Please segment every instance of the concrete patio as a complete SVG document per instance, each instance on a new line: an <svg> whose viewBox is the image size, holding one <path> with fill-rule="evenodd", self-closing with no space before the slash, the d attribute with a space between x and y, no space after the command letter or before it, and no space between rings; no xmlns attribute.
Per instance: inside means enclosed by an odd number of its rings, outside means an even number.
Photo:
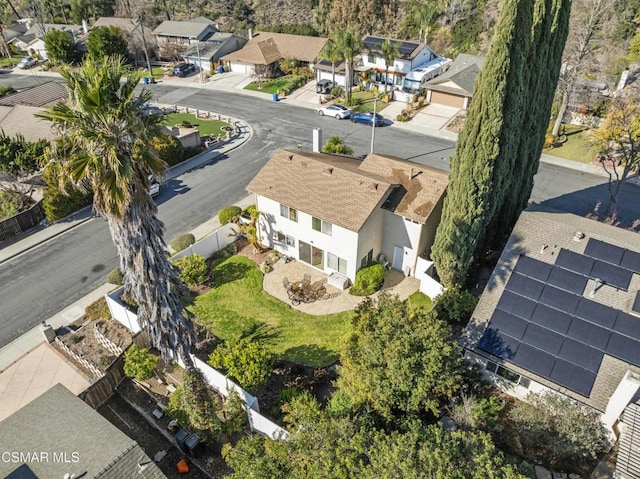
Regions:
<svg viewBox="0 0 640 479"><path fill-rule="evenodd" d="M365 297L359 296L353 296L349 294L349 289L342 291L326 283L328 275L299 261L292 261L285 264L282 260L273 265L273 271L265 275L263 282L263 287L266 292L291 306L292 308L311 315L317 315L332 314L355 309ZM311 282L323 281L327 293L324 299L319 299L312 303L302 303L296 306L292 305L283 284L283 279L287 278L290 282L302 281L305 273L311 275ZM398 295L402 301L418 290L420 285L419 280L413 277L406 277L399 271L392 270L387 273L382 289L371 296L376 297L382 292L386 292L392 295Z"/></svg>

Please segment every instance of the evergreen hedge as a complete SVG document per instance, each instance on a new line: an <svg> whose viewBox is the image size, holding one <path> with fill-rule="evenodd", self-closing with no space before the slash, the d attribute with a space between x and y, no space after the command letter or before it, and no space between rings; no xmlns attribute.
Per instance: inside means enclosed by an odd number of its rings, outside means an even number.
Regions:
<svg viewBox="0 0 640 479"><path fill-rule="evenodd" d="M356 274L354 285L350 289L350 294L357 296L367 296L372 294L382 287L386 273L386 269L381 263L374 262L369 265L359 270Z"/></svg>

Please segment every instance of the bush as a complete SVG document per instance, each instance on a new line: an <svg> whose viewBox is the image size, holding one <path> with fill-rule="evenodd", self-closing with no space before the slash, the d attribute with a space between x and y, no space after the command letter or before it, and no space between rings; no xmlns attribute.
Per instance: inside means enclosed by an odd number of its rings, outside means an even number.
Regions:
<svg viewBox="0 0 640 479"><path fill-rule="evenodd" d="M219 346L213 351L209 357L209 363L212 367L220 369L232 379L238 382L240 386L250 391L254 390L261 385L265 383L271 374L273 358L270 350L262 346L258 343L247 339L243 339L233 343L225 343Z"/></svg>
<svg viewBox="0 0 640 479"><path fill-rule="evenodd" d="M29 208L29 197L17 191L8 191L0 190L0 220L12 217Z"/></svg>
<svg viewBox="0 0 640 479"><path fill-rule="evenodd" d="M166 162L170 167L178 163L179 163L185 159L185 150L181 142L175 137L171 135L162 135L152 138L149 146L157 153L159 158Z"/></svg>
<svg viewBox="0 0 640 479"><path fill-rule="evenodd" d="M242 212L242 216L245 218L249 219L258 212L257 207L257 206L252 204L252 205L247 206Z"/></svg>
<svg viewBox="0 0 640 479"><path fill-rule="evenodd" d="M3 97L10 94L15 92L15 89L10 85L0 85L0 97Z"/></svg>
<svg viewBox="0 0 640 479"><path fill-rule="evenodd" d="M330 93L332 98L337 98L341 96L342 96L343 92L342 87L338 86L334 86L331 90L331 92Z"/></svg>
<svg viewBox="0 0 640 479"><path fill-rule="evenodd" d="M237 253L237 245L234 243L236 242L233 242L224 247L224 251L230 255L233 255Z"/></svg>
<svg viewBox="0 0 640 479"><path fill-rule="evenodd" d="M456 323L464 325L468 322L475 308L477 300L468 291L454 287L443 292L437 299L434 309L438 318L449 323Z"/></svg>
<svg viewBox="0 0 640 479"><path fill-rule="evenodd" d="M397 115L396 120L397 121L401 122L405 122L409 121L409 115L407 111L405 110L404 110L399 114Z"/></svg>
<svg viewBox="0 0 640 479"><path fill-rule="evenodd" d="M115 268L111 270L107 277L107 282L113 284L117 285L122 286L124 278L123 273L119 267L115 267Z"/></svg>
<svg viewBox="0 0 640 479"><path fill-rule="evenodd" d="M224 419L222 426L223 430L228 434L240 433L248 424L248 418L245 410L244 403L237 392L235 390L231 390L223 405L222 412Z"/></svg>
<svg viewBox="0 0 640 479"><path fill-rule="evenodd" d="M266 274L272 271L274 269L273 268L270 262L266 260L264 260L259 266L260 271L264 274Z"/></svg>
<svg viewBox="0 0 640 479"><path fill-rule="evenodd" d="M358 296L365 296L370 295L380 289L383 283L386 270L382 264L374 262L369 265L361 269L357 272L354 284L350 290L350 294Z"/></svg>
<svg viewBox="0 0 640 479"><path fill-rule="evenodd" d="M75 189L70 185L65 186L65 192L60 191L56 171L52 168L45 168L44 172L42 177L45 183L43 206L47 220L51 223L53 223L61 219L85 206L91 204L92 200L92 194L81 192Z"/></svg>
<svg viewBox="0 0 640 479"><path fill-rule="evenodd" d="M125 352L124 371L127 376L132 377L139 381L143 381L151 377L154 370L157 366L158 361L158 357L151 353L145 348L139 348L135 343Z"/></svg>
<svg viewBox="0 0 640 479"><path fill-rule="evenodd" d="M102 355L99 360L100 366L104 367L105 368L109 366L112 362L112 358L111 357L106 355Z"/></svg>
<svg viewBox="0 0 640 479"><path fill-rule="evenodd" d="M189 233L190 234L183 234L176 237L170 242L170 246L175 252L179 252L194 244L195 243L195 239L194 235Z"/></svg>
<svg viewBox="0 0 640 479"><path fill-rule="evenodd" d="M105 298L103 297L91 303L85 310L84 318L93 321L103 320L107 320L111 318L111 314Z"/></svg>
<svg viewBox="0 0 640 479"><path fill-rule="evenodd" d="M191 287L204 283L207 279L209 270L205 258L198 254L191 254L175 261L174 265L180 269L180 279L186 284Z"/></svg>
<svg viewBox="0 0 640 479"><path fill-rule="evenodd" d="M218 218L221 225L225 225L231 223L237 216L242 214L242 210L240 207L233 205L222 208L218 213Z"/></svg>

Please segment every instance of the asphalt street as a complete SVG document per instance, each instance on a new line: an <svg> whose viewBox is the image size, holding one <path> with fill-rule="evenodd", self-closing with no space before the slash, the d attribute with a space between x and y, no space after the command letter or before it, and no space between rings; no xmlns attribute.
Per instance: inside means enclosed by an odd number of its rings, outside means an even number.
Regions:
<svg viewBox="0 0 640 479"><path fill-rule="evenodd" d="M242 119L251 124L254 132L252 139L226 156L164 184L156 200L159 206L159 215L166 225L165 239L169 240L180 233L189 231L210 218L221 208L246 196L245 186L277 148L311 149L312 128L322 128L324 139L338 133L358 156L368 154L371 142L371 130L367 127L316 115L313 110L289 105L285 101L274 103L265 95L265 100L230 93L163 85L151 85L157 101L207 110ZM117 265L116 253L105 220L94 219L42 245L0 265L0 343L1 347L102 284L110 270ZM531 200L537 202L549 201L550 205L581 214L607 197L606 179L542 163ZM392 155L448 170L448 159L454 151L454 143L448 140L421 135L390 127L381 127L375 131L375 149L377 153ZM624 216L637 217L639 189L625 185L621 198ZM40 79L28 76L12 77L11 84L22 89ZM0 83L7 83L7 78L0 74Z"/></svg>

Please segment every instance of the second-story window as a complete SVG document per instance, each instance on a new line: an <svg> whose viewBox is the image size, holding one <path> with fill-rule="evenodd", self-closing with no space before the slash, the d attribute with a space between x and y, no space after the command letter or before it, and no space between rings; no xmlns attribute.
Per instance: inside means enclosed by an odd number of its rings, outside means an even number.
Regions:
<svg viewBox="0 0 640 479"><path fill-rule="evenodd" d="M375 53L370 53L372 52L368 53L368 63L375 64L376 62L376 57Z"/></svg>
<svg viewBox="0 0 640 479"><path fill-rule="evenodd" d="M281 204L280 207L280 212L281 216L289 219L296 222L298 221L298 214L297 210Z"/></svg>
<svg viewBox="0 0 640 479"><path fill-rule="evenodd" d="M324 234L331 236L332 234L332 224L315 217L312 217L312 229L316 231L322 232Z"/></svg>

